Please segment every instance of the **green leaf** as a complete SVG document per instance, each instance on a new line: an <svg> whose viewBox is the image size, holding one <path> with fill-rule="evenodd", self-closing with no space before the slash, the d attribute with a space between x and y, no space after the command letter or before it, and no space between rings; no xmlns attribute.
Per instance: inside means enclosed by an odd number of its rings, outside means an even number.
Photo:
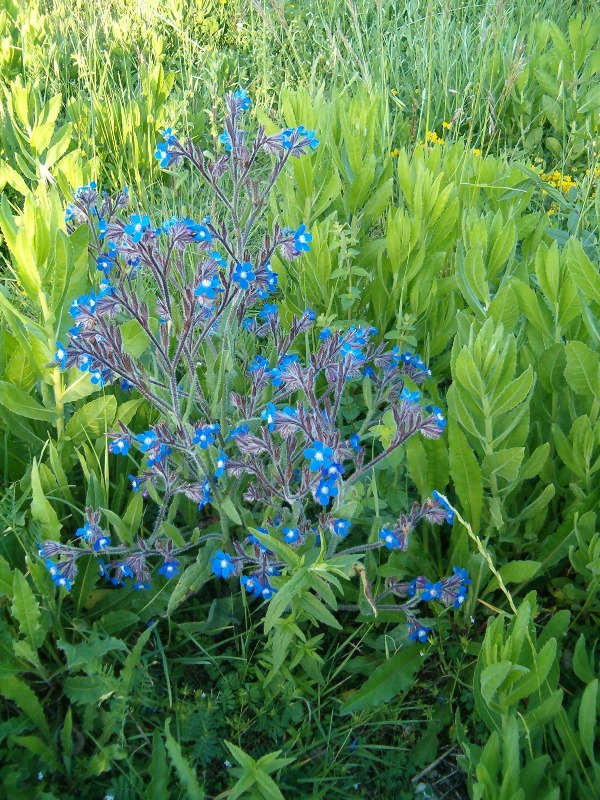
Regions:
<svg viewBox="0 0 600 800"><path fill-rule="evenodd" d="M309 592L304 592L299 601L299 607L308 615L316 620L338 630L343 628L322 602Z"/></svg>
<svg viewBox="0 0 600 800"><path fill-rule="evenodd" d="M414 675L425 660L418 647L409 646L398 651L390 658L374 670L363 686L358 690L352 693L348 700L341 707L340 714L344 715L381 706L388 702L398 694L411 686L414 681Z"/></svg>
<svg viewBox="0 0 600 800"><path fill-rule="evenodd" d="M498 690L508 676L513 667L512 662L505 660L491 664L482 670L480 677L480 689L482 697L489 706L491 704Z"/></svg>
<svg viewBox="0 0 600 800"><path fill-rule="evenodd" d="M585 638L584 634L581 634L578 640L574 650L572 665L576 676L582 681L587 684L594 680L595 676L593 667L587 654Z"/></svg>
<svg viewBox="0 0 600 800"><path fill-rule="evenodd" d="M78 444L89 439L93 439L108 431L114 420L117 410L117 401L113 395L100 397L86 404L75 413L65 428L65 433L74 445Z"/></svg>
<svg viewBox="0 0 600 800"><path fill-rule="evenodd" d="M169 780L169 769L167 763L165 746L160 731L156 728L153 733L152 754L152 758L149 767L150 782L145 793L146 800L163 800L169 796L168 784Z"/></svg>
<svg viewBox="0 0 600 800"><path fill-rule="evenodd" d="M566 255L566 262L568 271L578 288L583 294L586 300L595 302L600 304L600 274L596 266L594 266L586 254L580 241L575 237L571 237L569 240L565 249Z"/></svg>
<svg viewBox="0 0 600 800"><path fill-rule="evenodd" d="M36 651L41 645L44 638L44 632L40 625L40 606L27 580L19 570L15 570L13 582L12 615L18 621L21 633L30 646Z"/></svg>
<svg viewBox="0 0 600 800"><path fill-rule="evenodd" d="M566 381L577 394L588 396L598 396L600 392L600 364L598 355L580 341L571 341L566 344L566 357L567 363L565 374Z"/></svg>
<svg viewBox="0 0 600 800"><path fill-rule="evenodd" d="M174 738L170 732L170 717L165 724L165 730L166 748L181 783L189 800L203 800L205 794L197 779L196 773L182 753L180 745Z"/></svg>
<svg viewBox="0 0 600 800"><path fill-rule="evenodd" d="M31 511L33 519L40 524L43 537L55 541L59 541L62 526L55 510L46 498L41 486L38 468L36 460L34 459L31 472L32 501L31 506Z"/></svg>
<svg viewBox="0 0 600 800"><path fill-rule="evenodd" d="M520 583L531 580L538 572L542 562L536 561L525 560L521 561L510 561L498 570L505 584L510 583ZM490 581L482 593L484 595L489 593L498 589L499 585L495 575Z"/></svg>
<svg viewBox="0 0 600 800"><path fill-rule="evenodd" d="M227 496L223 498L219 504L219 508L224 511L224 512L229 519L237 525L243 525L243 521L240 516L231 498Z"/></svg>
<svg viewBox="0 0 600 800"><path fill-rule="evenodd" d="M483 480L481 470L464 434L453 419L449 421L449 460L451 477L464 510L475 533L479 530L483 497Z"/></svg>
<svg viewBox="0 0 600 800"><path fill-rule="evenodd" d="M588 684L582 694L578 721L579 733L583 747L591 763L595 764L594 748L595 738L595 731L597 712L598 679L596 678Z"/></svg>
<svg viewBox="0 0 600 800"><path fill-rule="evenodd" d="M264 630L266 634L273 627L275 620L282 616L288 605L310 585L310 574L307 568L301 567L295 573L279 590L269 602L264 624Z"/></svg>
<svg viewBox="0 0 600 800"><path fill-rule="evenodd" d="M186 568L171 591L167 608L167 614L171 615L188 596L196 592L208 581L212 574L210 558L212 551L205 548L200 550L195 562Z"/></svg>
<svg viewBox="0 0 600 800"><path fill-rule="evenodd" d="M59 415L56 410L46 408L39 403L30 395L17 386L5 381L0 381L0 403L14 413L28 418L50 422L56 421Z"/></svg>
<svg viewBox="0 0 600 800"><path fill-rule="evenodd" d="M143 329L137 320L133 319L123 323L120 327L123 343L123 351L136 359L143 354L151 341L149 336Z"/></svg>
<svg viewBox="0 0 600 800"><path fill-rule="evenodd" d="M509 482L513 481L517 478L524 455L525 447L513 447L490 454L485 457L482 464L482 473L489 481L494 476L500 477Z"/></svg>
<svg viewBox="0 0 600 800"><path fill-rule="evenodd" d="M72 703L80 705L97 705L101 700L106 699L114 693L115 687L105 675L97 673L92 675L69 677L64 680L62 689L64 693Z"/></svg>
<svg viewBox="0 0 600 800"><path fill-rule="evenodd" d="M12 675L4 675L0 674L0 693L7 699L15 702L18 706L34 724L50 744L52 739L47 721L41 704L36 695L24 681L17 677Z"/></svg>
<svg viewBox="0 0 600 800"><path fill-rule="evenodd" d="M108 636L103 636L93 631L88 640L74 645L59 638L56 644L65 654L69 671L75 671L83 668L87 672L96 670L100 665L102 657L107 653L116 650L127 650L126 644L121 640Z"/></svg>

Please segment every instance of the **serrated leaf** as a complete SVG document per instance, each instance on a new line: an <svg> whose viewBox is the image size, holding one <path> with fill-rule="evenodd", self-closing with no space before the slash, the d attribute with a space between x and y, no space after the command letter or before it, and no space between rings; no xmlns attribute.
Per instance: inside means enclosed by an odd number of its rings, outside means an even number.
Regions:
<svg viewBox="0 0 600 800"><path fill-rule="evenodd" d="M166 748L172 763L189 800L202 800L205 796L204 792L199 783L194 769L183 755L179 744L174 738L170 732L170 717L165 724L165 732Z"/></svg>
<svg viewBox="0 0 600 800"><path fill-rule="evenodd" d="M21 388L6 381L0 381L0 403L14 413L28 418L50 422L56 421L59 415L56 410L46 408L39 403L30 395Z"/></svg>
<svg viewBox="0 0 600 800"><path fill-rule="evenodd" d="M0 693L7 699L15 702L18 706L33 723L42 734L46 740L50 743L52 739L47 721L41 704L36 695L24 681L13 675L4 675L0 674Z"/></svg>

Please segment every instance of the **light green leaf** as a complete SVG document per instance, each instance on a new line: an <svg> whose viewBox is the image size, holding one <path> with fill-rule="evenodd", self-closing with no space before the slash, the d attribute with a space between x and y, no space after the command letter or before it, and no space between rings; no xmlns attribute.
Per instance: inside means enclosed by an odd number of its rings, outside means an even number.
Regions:
<svg viewBox="0 0 600 800"><path fill-rule="evenodd" d="M100 397L91 401L76 411L65 428L65 433L74 445L78 444L89 439L93 439L108 431L114 420L117 409L117 402L115 397L111 395Z"/></svg>
<svg viewBox="0 0 600 800"><path fill-rule="evenodd" d="M596 396L600 395L600 357L582 342L576 341L571 341L566 344L566 357L567 363L565 374L567 382L578 395Z"/></svg>
<svg viewBox="0 0 600 800"><path fill-rule="evenodd" d="M170 732L170 717L165 724L165 730L166 748L181 783L189 800L203 800L205 794L198 781L195 771L183 755L179 744L174 738Z"/></svg>
<svg viewBox="0 0 600 800"><path fill-rule="evenodd" d="M0 381L0 403L5 406L14 413L32 419L53 422L57 419L59 415L56 410L46 408L41 405L30 395L17 386L5 381Z"/></svg>
<svg viewBox="0 0 600 800"><path fill-rule="evenodd" d="M418 647L408 646L397 652L381 665L375 669L361 688L351 694L347 701L341 706L340 713L344 715L368 709L382 706L398 694L411 686L414 680L414 675L427 658L422 656Z"/></svg>
<svg viewBox="0 0 600 800"><path fill-rule="evenodd" d="M18 621L21 633L30 646L36 651L41 645L44 638L44 632L40 625L40 606L27 580L19 570L15 570L13 580L12 615Z"/></svg>

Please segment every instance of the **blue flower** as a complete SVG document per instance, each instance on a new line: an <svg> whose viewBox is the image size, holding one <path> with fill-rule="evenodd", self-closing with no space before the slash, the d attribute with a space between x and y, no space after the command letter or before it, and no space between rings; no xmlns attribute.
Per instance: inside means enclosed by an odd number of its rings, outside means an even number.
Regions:
<svg viewBox="0 0 600 800"><path fill-rule="evenodd" d="M257 597L261 595L263 587L259 581L256 576L247 576L245 575L241 577L241 584L246 590L248 594L252 594Z"/></svg>
<svg viewBox="0 0 600 800"><path fill-rule="evenodd" d="M252 373L257 371L268 367L268 363L267 359L262 356L257 355L248 366L248 371Z"/></svg>
<svg viewBox="0 0 600 800"><path fill-rule="evenodd" d="M468 587L464 585L460 585L458 589L455 600L453 604L453 608L457 610L461 608L465 601L467 597L468 591Z"/></svg>
<svg viewBox="0 0 600 800"><path fill-rule="evenodd" d="M238 426L231 430L231 431L225 439L225 441L229 441L233 439L237 436L244 435L249 432L249 425L246 423L244 423Z"/></svg>
<svg viewBox="0 0 600 800"><path fill-rule="evenodd" d="M421 595L421 599L424 601L428 601L438 599L440 598L442 593L443 587L443 582L439 581L433 584L429 581L426 581L424 590Z"/></svg>
<svg viewBox="0 0 600 800"><path fill-rule="evenodd" d="M78 365L80 370L85 372L91 368L93 362L93 358L88 354L83 353L79 356L79 360Z"/></svg>
<svg viewBox="0 0 600 800"><path fill-rule="evenodd" d="M233 98L237 101L239 110L242 111L246 110L250 108L252 104L252 100L248 95L246 89L240 88L233 93Z"/></svg>
<svg viewBox="0 0 600 800"><path fill-rule="evenodd" d="M311 447L304 450L304 457L308 460L310 460L309 469L312 471L317 471L321 469L327 469L331 466L333 459L333 451L331 447L326 446L320 441L314 441Z"/></svg>
<svg viewBox="0 0 600 800"><path fill-rule="evenodd" d="M215 477L220 478L224 474L227 462L227 458L225 453L222 449L216 461L217 470L216 468Z"/></svg>
<svg viewBox="0 0 600 800"><path fill-rule="evenodd" d="M150 225L150 220L148 216L141 217L137 214L131 216L131 220L129 224L124 227L124 232L129 235L134 243L138 243L140 241L145 230Z"/></svg>
<svg viewBox="0 0 600 800"><path fill-rule="evenodd" d="M208 480L205 480L202 486L202 496L198 504L198 509L201 510L208 504L213 502L213 499L211 495L211 488L210 484Z"/></svg>
<svg viewBox="0 0 600 800"><path fill-rule="evenodd" d="M220 550L219 549L211 559L211 567L212 571L217 577L228 578L235 572L235 565L233 564L231 556L227 553Z"/></svg>
<svg viewBox="0 0 600 800"><path fill-rule="evenodd" d="M358 452L361 450L360 439L359 435L356 433L351 436L349 441L350 445L350 446L354 451Z"/></svg>
<svg viewBox="0 0 600 800"><path fill-rule="evenodd" d="M164 576L169 579L175 575L179 575L179 561L175 559L165 559L163 565L158 569L158 573Z"/></svg>
<svg viewBox="0 0 600 800"><path fill-rule="evenodd" d="M375 377L375 372L372 366L367 366L360 372L363 376L371 379Z"/></svg>
<svg viewBox="0 0 600 800"><path fill-rule="evenodd" d="M419 402L421 398L421 395L419 391L410 392L408 388L404 387L400 395L400 399L410 404L415 404Z"/></svg>
<svg viewBox="0 0 600 800"><path fill-rule="evenodd" d="M273 317L277 317L278 313L278 306L275 304L266 304L263 308L259 313L259 318L266 321Z"/></svg>
<svg viewBox="0 0 600 800"><path fill-rule="evenodd" d="M436 420L438 426L442 431L447 425L447 421L443 413L442 409L435 405L431 409L429 406L427 410L431 410Z"/></svg>
<svg viewBox="0 0 600 800"><path fill-rule="evenodd" d="M267 267L267 283L270 291L274 291L277 287L278 281L278 274Z"/></svg>
<svg viewBox="0 0 600 800"><path fill-rule="evenodd" d="M70 591L72 587L72 582L69 578L57 572L55 574L51 574L52 579L55 585L59 587L64 587L68 591Z"/></svg>
<svg viewBox="0 0 600 800"><path fill-rule="evenodd" d="M94 541L93 545L93 549L96 553L110 546L112 540L108 536L104 535Z"/></svg>
<svg viewBox="0 0 600 800"><path fill-rule="evenodd" d="M144 590L148 590L151 588L149 583L141 581L139 581L134 584L133 589L136 590L140 591Z"/></svg>
<svg viewBox="0 0 600 800"><path fill-rule="evenodd" d="M419 623L413 623L409 622L409 639L412 641L419 641L420 643L424 643L428 641L428 635L432 632L431 628L424 626Z"/></svg>
<svg viewBox="0 0 600 800"><path fill-rule="evenodd" d="M199 242L203 242L210 243L212 240L212 235L206 226L196 223L191 220L186 220L189 229L194 232L194 241Z"/></svg>
<svg viewBox="0 0 600 800"><path fill-rule="evenodd" d="M133 388L134 388L134 384L127 380L127 379L123 378L120 382L120 386L123 391L127 391Z"/></svg>
<svg viewBox="0 0 600 800"><path fill-rule="evenodd" d="M266 585L261 587L260 595L266 602L272 598L273 594L277 593L278 590L273 587Z"/></svg>
<svg viewBox="0 0 600 800"><path fill-rule="evenodd" d="M319 337L320 340L324 341L332 337L332 333L330 328L325 328L320 332Z"/></svg>
<svg viewBox="0 0 600 800"><path fill-rule="evenodd" d="M297 230L294 235L294 247L299 252L308 252L311 248L310 243L313 237L310 233L306 231L306 227L303 223Z"/></svg>
<svg viewBox="0 0 600 800"><path fill-rule="evenodd" d="M333 520L333 532L342 537L346 537L350 532L351 524L349 520L343 519L342 518Z"/></svg>
<svg viewBox="0 0 600 800"><path fill-rule="evenodd" d="M98 271L104 272L104 275L108 275L114 265L114 260L107 254L102 254L96 258L96 264Z"/></svg>
<svg viewBox="0 0 600 800"><path fill-rule="evenodd" d="M136 440L141 443L140 445L140 449L142 452L146 452L156 445L157 441L157 436L156 432L152 430L148 430L136 436Z"/></svg>
<svg viewBox="0 0 600 800"><path fill-rule="evenodd" d="M128 477L132 485L131 486L132 491L137 492L138 492L140 487L140 483L137 477L133 476L132 474L128 474Z"/></svg>
<svg viewBox="0 0 600 800"><path fill-rule="evenodd" d="M378 536L384 541L386 548L391 550L401 547L396 536L390 529L386 528L382 528Z"/></svg>
<svg viewBox="0 0 600 800"><path fill-rule="evenodd" d="M106 383L109 378L110 374L107 370L102 369L98 369L90 372L91 384L97 385L101 388L105 386Z"/></svg>
<svg viewBox="0 0 600 800"><path fill-rule="evenodd" d="M319 504L325 507L328 505L332 498L338 496L338 489L334 481L322 480L315 492L315 498Z"/></svg>
<svg viewBox="0 0 600 800"><path fill-rule="evenodd" d="M154 448L153 455L149 457L147 462L147 466L150 467L159 462L172 453L172 448L162 443L159 444L158 451Z"/></svg>
<svg viewBox="0 0 600 800"><path fill-rule="evenodd" d="M284 527L283 530L283 538L286 543L291 544L295 543L299 539L300 535L300 531L296 528Z"/></svg>
<svg viewBox="0 0 600 800"><path fill-rule="evenodd" d="M271 402L269 402L261 413L261 418L267 422L269 431L274 431L274 427L275 419L276 409L275 405Z"/></svg>
<svg viewBox="0 0 600 800"><path fill-rule="evenodd" d="M453 572L460 577L462 584L470 584L471 580L468 575L468 571L465 569L457 566L453 566Z"/></svg>
<svg viewBox="0 0 600 800"><path fill-rule="evenodd" d="M124 436L109 443L109 451L114 454L125 455L130 451L131 444L128 438Z"/></svg>
<svg viewBox="0 0 600 800"><path fill-rule="evenodd" d="M61 369L62 370L66 369L66 365L68 356L67 352L60 342L56 342L57 350L54 356L54 361L58 363Z"/></svg>
<svg viewBox="0 0 600 800"><path fill-rule="evenodd" d="M256 325L255 319L251 317L246 317L242 322L241 324L244 329L249 332L253 331Z"/></svg>
<svg viewBox="0 0 600 800"><path fill-rule="evenodd" d="M173 132L173 127L166 127L161 134L168 145L172 145L176 142L176 138ZM127 191L127 189L124 190Z"/></svg>
<svg viewBox="0 0 600 800"><path fill-rule="evenodd" d="M218 432L219 426L215 429L214 425L210 425L203 428L201 427L196 428L194 436L192 440L194 444L199 444L201 449L205 450L214 443L216 433Z"/></svg>
<svg viewBox="0 0 600 800"><path fill-rule="evenodd" d="M306 308L303 315L311 322L313 322L317 319L317 315L316 312L309 308Z"/></svg>
<svg viewBox="0 0 600 800"><path fill-rule="evenodd" d="M154 153L154 157L159 161L159 165L163 168L168 168L169 165L173 156L169 152L167 148L168 144L164 142L160 142L156 144L156 149Z"/></svg>
<svg viewBox="0 0 600 800"><path fill-rule="evenodd" d="M235 269L232 275L232 280L238 284L244 290L248 289L250 282L254 281L256 277L250 262L237 263Z"/></svg>
<svg viewBox="0 0 600 800"><path fill-rule="evenodd" d="M453 510L443 496L435 490L431 493L435 501L443 508L447 511L446 520L449 524L453 524L455 518L455 514Z"/></svg>
<svg viewBox="0 0 600 800"><path fill-rule="evenodd" d="M218 137L220 142L224 144L227 151L232 151L232 142L230 134L226 130Z"/></svg>
<svg viewBox="0 0 600 800"><path fill-rule="evenodd" d="M209 254L211 259L213 260L218 264L223 267L227 267L227 262L216 249Z"/></svg>
<svg viewBox="0 0 600 800"><path fill-rule="evenodd" d="M210 299L214 299L218 292L223 292L219 279L216 275L211 278L204 278L194 292L196 296L202 296Z"/></svg>

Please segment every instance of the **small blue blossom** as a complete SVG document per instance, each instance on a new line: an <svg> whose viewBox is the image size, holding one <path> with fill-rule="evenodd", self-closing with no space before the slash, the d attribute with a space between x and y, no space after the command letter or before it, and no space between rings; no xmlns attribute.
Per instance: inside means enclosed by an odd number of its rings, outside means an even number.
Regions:
<svg viewBox="0 0 600 800"><path fill-rule="evenodd" d="M179 561L175 559L165 559L163 565L158 569L158 573L164 576L169 579L175 575L179 575Z"/></svg>
<svg viewBox="0 0 600 800"><path fill-rule="evenodd" d="M54 361L59 364L61 370L66 369L66 365L68 356L67 352L60 342L56 342L57 350L54 356Z"/></svg>
<svg viewBox="0 0 600 800"><path fill-rule="evenodd" d="M310 461L309 468L312 471L317 471L321 469L327 469L331 466L333 458L333 451L331 447L326 446L320 441L314 441L311 447L304 450L304 457Z"/></svg>
<svg viewBox="0 0 600 800"><path fill-rule="evenodd" d="M206 450L208 446L213 444L215 440L215 436L219 429L218 424L212 424L205 427L200 427L196 428L194 436L192 440L194 444L199 444L202 449Z"/></svg>
<svg viewBox="0 0 600 800"><path fill-rule="evenodd" d="M320 332L319 337L320 340L323 341L330 339L332 335L332 333L330 328L325 328Z"/></svg>
<svg viewBox="0 0 600 800"><path fill-rule="evenodd" d="M400 544L396 536L390 529L386 528L382 528L378 536L384 541L386 548L390 549L390 550L399 548Z"/></svg>
<svg viewBox="0 0 600 800"><path fill-rule="evenodd" d="M237 101L239 110L243 111L249 109L252 104L252 100L248 95L246 89L240 88L233 93L233 98Z"/></svg>
<svg viewBox="0 0 600 800"><path fill-rule="evenodd" d="M291 544L295 543L300 538L300 532L298 528L283 527L283 538L286 543Z"/></svg>
<svg viewBox="0 0 600 800"><path fill-rule="evenodd" d="M216 460L216 466L217 468L215 474L215 478L219 478L224 474L227 462L227 458L225 452L221 450Z"/></svg>
<svg viewBox="0 0 600 800"><path fill-rule="evenodd" d="M227 262L216 249L209 254L211 259L215 261L219 266L225 267L227 266Z"/></svg>
<svg viewBox="0 0 600 800"><path fill-rule="evenodd" d="M141 581L137 581L133 586L132 588L137 591L150 590L150 584L147 582Z"/></svg>
<svg viewBox="0 0 600 800"><path fill-rule="evenodd" d="M100 218L98 221L98 225L99 239L101 241L103 240L106 234L108 228L108 224L104 218ZM112 248L116 248L116 245L114 243L110 243Z"/></svg>
<svg viewBox="0 0 600 800"><path fill-rule="evenodd" d="M106 384L110 378L110 373L106 370L102 369L98 369L90 372L90 379L92 384L97 385L102 389Z"/></svg>
<svg viewBox="0 0 600 800"><path fill-rule="evenodd" d="M408 388L404 387L400 395L400 399L410 404L415 404L419 402L421 398L421 395L419 391L410 392Z"/></svg>
<svg viewBox="0 0 600 800"><path fill-rule="evenodd" d="M431 410L435 418L438 426L442 431L447 425L447 421L443 413L442 409L435 405L431 408L430 406L427 410Z"/></svg>
<svg viewBox="0 0 600 800"><path fill-rule="evenodd" d="M240 580L242 587L243 585L248 594L252 594L257 597L261 594L263 588L256 576L251 576L243 575Z"/></svg>
<svg viewBox="0 0 600 800"><path fill-rule="evenodd" d="M155 149L154 156L159 162L160 167L167 169L173 157L171 153L167 150L168 146L166 142L158 142Z"/></svg>
<svg viewBox="0 0 600 800"><path fill-rule="evenodd" d="M131 444L128 438L124 436L120 437L120 438L110 442L109 447L109 451L114 454L127 455L130 449Z"/></svg>
<svg viewBox="0 0 600 800"><path fill-rule="evenodd" d="M123 378L120 382L120 387L123 391L127 391L134 388L134 384L127 380L127 379Z"/></svg>
<svg viewBox="0 0 600 800"><path fill-rule="evenodd" d="M96 263L97 269L105 275L109 274L115 262L108 254L102 254L96 258Z"/></svg>
<svg viewBox="0 0 600 800"><path fill-rule="evenodd" d="M438 599L440 598L442 593L443 587L443 582L439 581L433 584L429 581L426 581L424 590L421 595L421 599L424 601L428 601Z"/></svg>
<svg viewBox="0 0 600 800"><path fill-rule="evenodd" d="M130 224L124 226L124 232L129 235L134 243L139 243L145 230L149 226L150 222L149 216L141 216L136 214L131 216Z"/></svg>
<svg viewBox="0 0 600 800"><path fill-rule="evenodd" d="M259 313L259 318L266 321L272 318L276 318L278 314L278 306L275 304L266 304L263 308Z"/></svg>
<svg viewBox="0 0 600 800"><path fill-rule="evenodd" d="M219 549L211 559L211 567L212 571L217 577L228 578L235 572L235 565L233 564L231 556L227 553L220 550Z"/></svg>
<svg viewBox="0 0 600 800"><path fill-rule="evenodd" d="M375 372L372 366L366 366L361 372L362 375L367 378L373 379L375 376Z"/></svg>
<svg viewBox="0 0 600 800"><path fill-rule="evenodd" d="M132 491L137 492L138 492L140 487L140 483L137 477L133 476L132 474L128 474L128 477L131 483L131 487Z"/></svg>
<svg viewBox="0 0 600 800"><path fill-rule="evenodd" d="M269 402L261 413L261 418L267 422L269 431L274 431L274 427L275 419L276 409L275 405L271 402Z"/></svg>
<svg viewBox="0 0 600 800"><path fill-rule="evenodd" d="M350 520L340 519L342 518L333 520L333 531L338 535L344 538L349 534L351 526Z"/></svg>
<svg viewBox="0 0 600 800"><path fill-rule="evenodd" d="M449 524L453 524L455 518L455 514L453 510L443 496L435 490L431 493L435 501L447 511L446 520Z"/></svg>
<svg viewBox="0 0 600 800"><path fill-rule="evenodd" d="M147 466L151 467L158 463L168 456L172 453L172 448L168 446L161 442L157 450L155 447L152 455L148 457Z"/></svg>
<svg viewBox="0 0 600 800"><path fill-rule="evenodd" d="M213 299L217 296L217 292L223 292L218 276L215 275L211 278L206 278L202 280L194 292L195 296L201 296L209 299Z"/></svg>
<svg viewBox="0 0 600 800"><path fill-rule="evenodd" d="M428 635L432 632L431 628L424 626L418 623L414 624L409 622L409 639L412 641L417 641L421 643L424 643L428 641Z"/></svg>
<svg viewBox="0 0 600 800"><path fill-rule="evenodd" d="M360 439L359 435L356 433L351 436L349 441L350 445L350 446L354 451L358 452L361 450Z"/></svg>
<svg viewBox="0 0 600 800"><path fill-rule="evenodd" d="M306 227L303 223L297 230L294 235L294 247L299 252L308 252L311 248L310 243L313 237L306 229Z"/></svg>
<svg viewBox="0 0 600 800"><path fill-rule="evenodd" d="M332 498L337 496L339 491L334 481L324 481L323 479L320 483L315 492L315 498L320 505L327 506L330 502Z"/></svg>
<svg viewBox="0 0 600 800"><path fill-rule="evenodd" d="M453 566L453 573L460 577L462 584L470 584L471 580L468 575L468 571L465 569L457 566Z"/></svg>
<svg viewBox="0 0 600 800"><path fill-rule="evenodd" d="M249 432L249 425L246 423L244 423L232 429L225 439L225 441L229 441L233 439L237 436L244 435Z"/></svg>
<svg viewBox="0 0 600 800"><path fill-rule="evenodd" d="M225 130L218 138L220 142L224 144L227 151L232 151L232 142L230 134Z"/></svg>
<svg viewBox="0 0 600 800"><path fill-rule="evenodd" d="M242 290L248 289L251 282L255 280L255 276L251 262L237 263L232 276L232 280L238 284Z"/></svg>
<svg viewBox="0 0 600 800"><path fill-rule="evenodd" d="M157 444L157 436L156 432L152 430L148 430L136 436L136 440L140 443L140 449L142 452L146 452L152 448Z"/></svg>
<svg viewBox="0 0 600 800"><path fill-rule="evenodd" d="M96 553L110 546L112 540L108 536L104 535L96 539L93 544L93 549Z"/></svg>
<svg viewBox="0 0 600 800"><path fill-rule="evenodd" d="M267 359L262 356L256 355L252 361L248 366L248 371L252 373L257 371L268 367L268 363Z"/></svg>

